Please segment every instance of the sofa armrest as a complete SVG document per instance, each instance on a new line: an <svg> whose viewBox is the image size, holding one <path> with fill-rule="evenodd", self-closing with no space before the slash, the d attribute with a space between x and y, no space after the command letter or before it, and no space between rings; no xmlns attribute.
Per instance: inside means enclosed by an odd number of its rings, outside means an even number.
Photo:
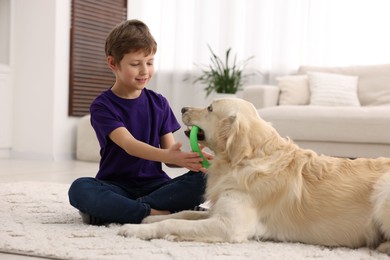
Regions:
<svg viewBox="0 0 390 260"><path fill-rule="evenodd" d="M250 102L258 109L273 106L277 106L279 97L280 90L278 86L270 85L249 85L244 88L243 93L243 99L244 99Z"/></svg>
<svg viewBox="0 0 390 260"><path fill-rule="evenodd" d="M100 162L100 146L98 140L90 122L90 115L88 115L81 117L77 125L76 142L76 159L81 161Z"/></svg>

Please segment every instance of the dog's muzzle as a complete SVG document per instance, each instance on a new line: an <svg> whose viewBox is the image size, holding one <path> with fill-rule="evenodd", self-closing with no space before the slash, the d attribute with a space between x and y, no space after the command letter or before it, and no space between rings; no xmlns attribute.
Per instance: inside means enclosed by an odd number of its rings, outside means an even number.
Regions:
<svg viewBox="0 0 390 260"><path fill-rule="evenodd" d="M205 134L203 130L204 129L201 129L198 125L199 129L197 136L198 140L198 141L202 141L205 140ZM190 137L190 134L192 125L188 126L186 127L188 127L184 132L187 137ZM183 115L190 109L187 107L183 107L181 110L182 115Z"/></svg>

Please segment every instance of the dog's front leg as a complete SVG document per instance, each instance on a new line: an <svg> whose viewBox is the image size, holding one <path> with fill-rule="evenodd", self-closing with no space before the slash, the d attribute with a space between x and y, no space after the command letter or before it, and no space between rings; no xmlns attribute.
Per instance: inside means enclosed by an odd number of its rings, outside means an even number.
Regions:
<svg viewBox="0 0 390 260"><path fill-rule="evenodd" d="M188 241L211 242L223 242L228 239L223 235L226 233L227 226L226 225L227 221L222 221L216 217L212 217L212 218L201 220L168 219L163 221L147 224L129 224L123 225L118 234L124 236L132 237L133 236L141 239L148 240L156 238L162 238L173 241Z"/></svg>
<svg viewBox="0 0 390 260"><path fill-rule="evenodd" d="M207 211L199 211L185 210L187 211L183 211L167 215L157 215L149 216L143 219L142 223L144 224L158 222L168 219L179 219L194 220L205 219L209 217L209 212Z"/></svg>
<svg viewBox="0 0 390 260"><path fill-rule="evenodd" d="M227 196L223 196L217 201L212 210L212 215L206 219L196 220L174 219L168 219L158 222L147 224L129 224L125 225L120 229L119 234L125 236L134 236L143 239L163 238L175 241L221 242L243 242L254 236L256 232L257 218L256 211L248 203L249 199L243 199L243 195L235 196L231 193Z"/></svg>
<svg viewBox="0 0 390 260"><path fill-rule="evenodd" d="M119 235L128 236L134 236L143 239L147 240L155 238L165 238L171 240L176 240L173 236L169 237L170 230L175 227L175 224L170 224L170 222L162 224L159 224L159 222L165 222L169 220L186 220L184 221L206 219L210 216L208 211L194 211L186 210L188 211L183 211L172 214L166 215L159 215L149 216L144 219L141 224L127 224L122 227L119 232Z"/></svg>

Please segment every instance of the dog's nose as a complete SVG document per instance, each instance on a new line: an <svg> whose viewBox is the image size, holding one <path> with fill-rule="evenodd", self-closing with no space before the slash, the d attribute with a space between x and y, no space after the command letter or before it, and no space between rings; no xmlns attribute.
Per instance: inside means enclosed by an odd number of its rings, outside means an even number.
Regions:
<svg viewBox="0 0 390 260"><path fill-rule="evenodd" d="M187 107L183 107L181 110L182 115L183 114L188 111L189 108Z"/></svg>

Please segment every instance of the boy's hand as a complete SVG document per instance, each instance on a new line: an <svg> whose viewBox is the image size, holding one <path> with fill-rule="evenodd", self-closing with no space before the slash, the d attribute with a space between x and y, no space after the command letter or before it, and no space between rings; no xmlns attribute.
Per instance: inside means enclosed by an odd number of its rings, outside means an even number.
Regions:
<svg viewBox="0 0 390 260"><path fill-rule="evenodd" d="M200 171L204 168L203 167L201 163L203 160L198 153L194 152L182 152L181 150L182 144L183 143L179 142L172 145L168 150L167 148L168 156L168 160L166 163L172 164L187 168L188 169L196 172Z"/></svg>
<svg viewBox="0 0 390 260"><path fill-rule="evenodd" d="M204 155L207 160L212 160L214 156L212 155L214 154L209 153L204 150L204 149L207 147L203 145L199 145L200 150L201 150L203 155Z"/></svg>
<svg viewBox="0 0 390 260"><path fill-rule="evenodd" d="M211 165L211 162L209 161L213 160L214 157L213 154L210 153L204 150L206 147L207 146L199 145L199 147L203 155L210 163ZM208 169L203 167L199 170L204 173L208 173Z"/></svg>

